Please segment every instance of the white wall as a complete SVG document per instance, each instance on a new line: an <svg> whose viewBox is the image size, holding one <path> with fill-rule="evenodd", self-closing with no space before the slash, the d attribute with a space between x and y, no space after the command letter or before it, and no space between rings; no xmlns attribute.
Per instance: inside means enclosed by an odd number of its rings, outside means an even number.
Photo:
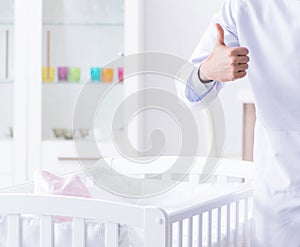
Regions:
<svg viewBox="0 0 300 247"><path fill-rule="evenodd" d="M144 27L145 40L144 47L146 51L157 51L169 53L188 59L192 52L208 25L213 14L218 11L223 1L219 0L208 1L204 0L192 0L188 1L176 0L145 0ZM243 80L235 83L229 83L220 95L221 100L226 118L226 142L224 152L224 156L237 157L241 157L242 147L242 105L237 99L237 94L240 88L248 88L247 81ZM158 116L153 113L145 113L145 134L148 135L149 131L155 126L159 125L165 128L167 124L165 119ZM162 87L175 93L174 81L161 78L155 79L149 76L145 83L145 87ZM172 135L173 140L169 140L170 147L166 150L167 154L174 154L178 148L176 145L176 139L179 135Z"/></svg>

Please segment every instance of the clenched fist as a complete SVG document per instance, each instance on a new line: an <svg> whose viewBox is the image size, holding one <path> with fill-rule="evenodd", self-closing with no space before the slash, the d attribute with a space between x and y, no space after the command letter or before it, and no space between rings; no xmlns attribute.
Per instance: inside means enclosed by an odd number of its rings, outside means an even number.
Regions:
<svg viewBox="0 0 300 247"><path fill-rule="evenodd" d="M224 31L220 24L216 24L217 32L217 39L215 47L213 51L201 66L200 75L201 80L214 80L222 82L232 81L246 76L246 71L248 68L249 57L247 56L249 52L247 48L241 47L226 47L224 40Z"/></svg>

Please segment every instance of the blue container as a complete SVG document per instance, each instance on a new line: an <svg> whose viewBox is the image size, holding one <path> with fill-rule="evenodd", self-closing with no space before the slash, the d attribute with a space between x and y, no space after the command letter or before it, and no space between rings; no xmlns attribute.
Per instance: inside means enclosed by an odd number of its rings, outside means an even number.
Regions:
<svg viewBox="0 0 300 247"><path fill-rule="evenodd" d="M96 82L100 82L101 80L101 68L97 67L92 67L90 70L91 77L91 81Z"/></svg>

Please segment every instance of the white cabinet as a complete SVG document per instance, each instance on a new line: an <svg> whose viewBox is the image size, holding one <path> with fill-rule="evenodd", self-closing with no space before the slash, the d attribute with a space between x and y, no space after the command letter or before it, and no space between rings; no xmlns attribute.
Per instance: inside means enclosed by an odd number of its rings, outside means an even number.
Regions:
<svg viewBox="0 0 300 247"><path fill-rule="evenodd" d="M72 130L74 110L79 96L83 87L87 86L94 90L106 91L110 85L121 77L123 63L114 68L105 66L111 61L117 58L122 54L128 54L142 51L142 1L137 0L6 0L7 10L0 8L0 42L0 114L4 117L0 124L0 176L10 174L9 181L22 182L31 178L36 169L45 169L59 173L63 173L80 169L74 144L67 132L66 138L58 136L61 129ZM103 148L103 153L108 156L118 156L109 135L109 130L112 113L126 92L137 89L124 82L119 83L106 101L105 111L95 117L95 125L84 121L84 116L80 129L74 130L79 135L86 136L92 128L96 128L96 140ZM116 131L123 132L125 123L120 120ZM87 153L85 159L93 160L97 158ZM88 147L91 143L88 136L83 138ZM14 132L14 138L10 138L12 128ZM89 107L89 101L85 107Z"/></svg>
<svg viewBox="0 0 300 247"><path fill-rule="evenodd" d="M87 145L91 145L92 134L98 134L97 141L111 143L110 130L113 111L118 105L123 96L124 84L120 72L124 69L122 64L117 67L113 67L108 63L124 53L124 0L95 0L91 1L73 0L43 0L42 27L42 63L40 69L42 71L41 118L42 133L41 138L41 168L60 173L80 169L79 162L72 139L75 135ZM80 124L73 123L74 112L83 87L90 87L91 92L97 90L101 93L109 89L113 83L118 83L113 92L106 96L106 103L102 112L95 115L94 122L87 120L88 116L82 112ZM83 159L95 159L92 154L84 154ZM84 107L91 107L87 97ZM118 129L123 130L121 122Z"/></svg>
<svg viewBox="0 0 300 247"><path fill-rule="evenodd" d="M13 107L14 87L15 89L14 80L14 69L13 65L14 49L13 45L14 35L14 5L12 0L5 0L1 2L0 11L0 117L1 115L0 122L0 187L11 185L12 183L13 161Z"/></svg>

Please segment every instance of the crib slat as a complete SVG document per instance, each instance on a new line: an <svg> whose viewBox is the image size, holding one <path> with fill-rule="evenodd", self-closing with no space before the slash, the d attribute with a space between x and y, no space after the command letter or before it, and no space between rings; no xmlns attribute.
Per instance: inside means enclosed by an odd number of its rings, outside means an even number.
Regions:
<svg viewBox="0 0 300 247"><path fill-rule="evenodd" d="M105 225L105 247L118 247L118 239L119 241L118 234L118 224L109 222L108 221Z"/></svg>
<svg viewBox="0 0 300 247"><path fill-rule="evenodd" d="M217 246L220 247L221 247L221 232L222 216L222 209L220 206L218 209L218 214L217 229Z"/></svg>
<svg viewBox="0 0 300 247"><path fill-rule="evenodd" d="M179 221L178 224L178 247L182 247L182 233L183 235L182 231L183 227L182 225L182 221Z"/></svg>
<svg viewBox="0 0 300 247"><path fill-rule="evenodd" d="M189 218L188 219L188 247L193 247L193 218L191 217Z"/></svg>
<svg viewBox="0 0 300 247"><path fill-rule="evenodd" d="M243 233L244 239L244 244L246 247L249 246L248 243L248 208L249 210L248 205L249 202L247 197L244 201L244 235Z"/></svg>
<svg viewBox="0 0 300 247"><path fill-rule="evenodd" d="M18 215L9 215L7 216L8 224L8 229L7 242L7 246L12 247L20 247L21 239L21 233L20 216Z"/></svg>
<svg viewBox="0 0 300 247"><path fill-rule="evenodd" d="M230 239L231 241L230 232L231 231L230 227L231 223L230 225L231 217L231 204L228 204L227 207L227 225L226 229L227 227L227 232L226 236L227 242L226 246L229 247L230 247Z"/></svg>
<svg viewBox="0 0 300 247"><path fill-rule="evenodd" d="M212 245L212 212L211 209L208 213L208 241L207 239L208 243L208 247L211 247Z"/></svg>
<svg viewBox="0 0 300 247"><path fill-rule="evenodd" d="M239 233L239 201L237 201L236 204L236 209L235 207L236 213L235 219L236 221L235 225L236 224L235 239L235 245L233 246L238 247Z"/></svg>
<svg viewBox="0 0 300 247"><path fill-rule="evenodd" d="M40 221L40 247L52 247L54 242L53 239L54 235L53 234L53 226L52 217L50 216L41 216Z"/></svg>
<svg viewBox="0 0 300 247"><path fill-rule="evenodd" d="M174 246L173 245L173 224L170 224L169 233L169 241L170 247Z"/></svg>
<svg viewBox="0 0 300 247"><path fill-rule="evenodd" d="M202 237L203 225L203 221L202 214L198 215L198 247L202 247Z"/></svg>
<svg viewBox="0 0 300 247"><path fill-rule="evenodd" d="M85 247L86 245L86 237L85 224L85 220L80 218L74 218L73 221L73 226L72 239L73 247Z"/></svg>

